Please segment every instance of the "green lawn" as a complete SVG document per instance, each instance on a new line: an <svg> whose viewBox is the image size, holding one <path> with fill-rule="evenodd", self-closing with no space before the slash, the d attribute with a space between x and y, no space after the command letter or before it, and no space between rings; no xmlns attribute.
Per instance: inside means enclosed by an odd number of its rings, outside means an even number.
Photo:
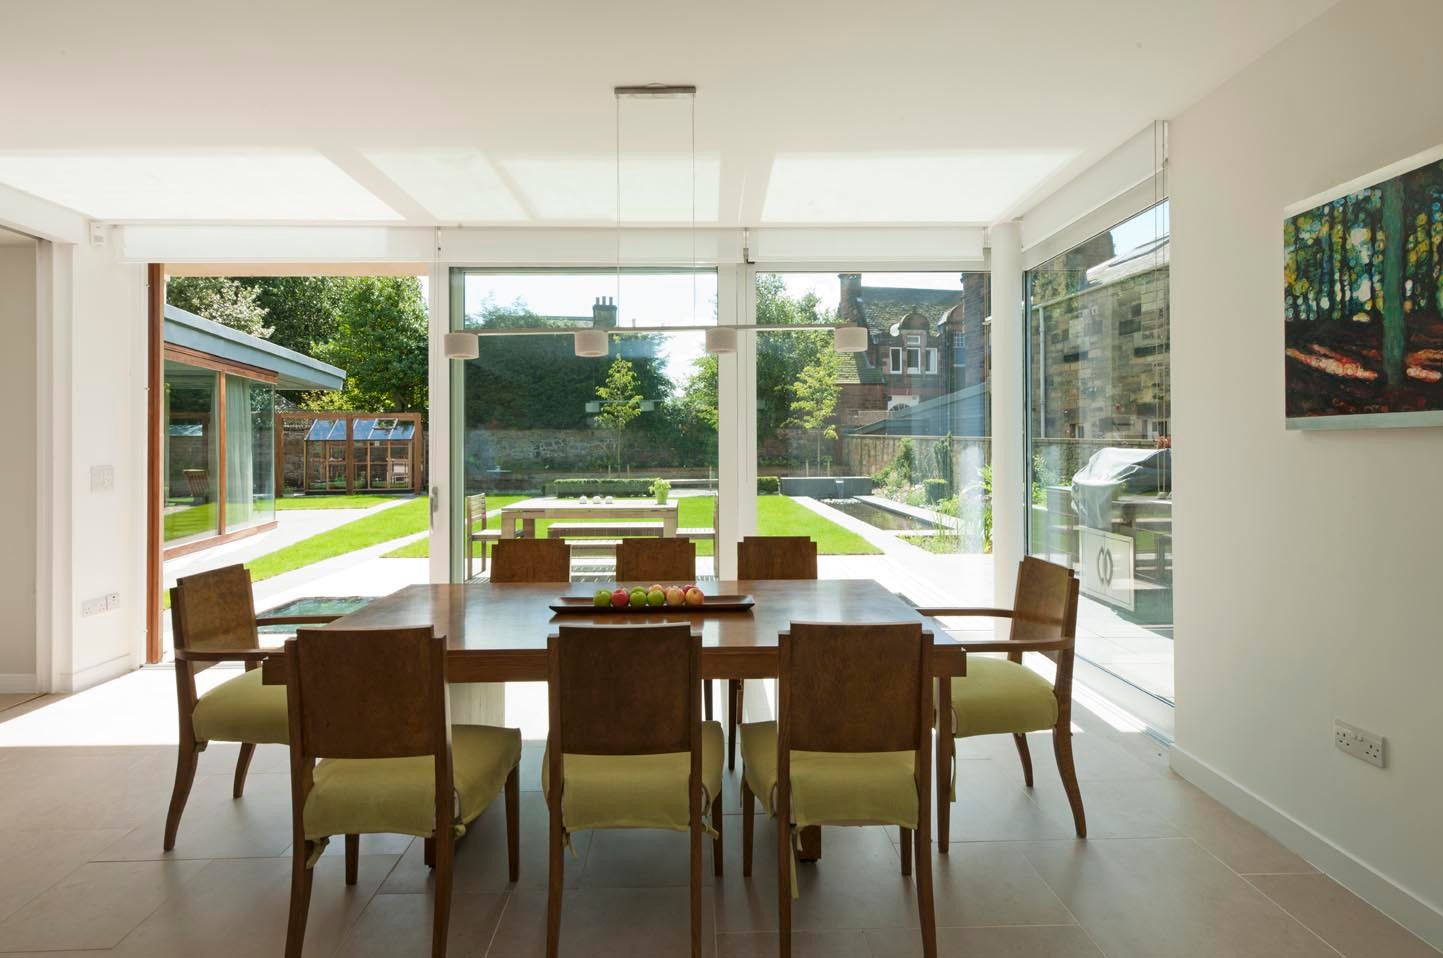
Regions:
<svg viewBox="0 0 1443 958"><path fill-rule="evenodd" d="M217 527L217 510L214 501L166 513L163 517L163 537L166 542L177 539L195 535L209 530L213 532Z"/></svg>
<svg viewBox="0 0 1443 958"><path fill-rule="evenodd" d="M247 564L253 581L259 581L337 556L352 552L426 530L429 526L428 499L423 497L413 499L395 507L381 510L259 557Z"/></svg>
<svg viewBox="0 0 1443 958"><path fill-rule="evenodd" d="M879 554L879 550L861 537L820 516L789 498L777 495L758 497L758 528L761 535L806 535L817 541L819 554ZM678 497L679 510L678 525L682 527L710 527L713 523L713 499L706 496ZM429 538L424 538L384 554L392 558L423 558L428 556ZM714 555L714 542L710 539L697 541L698 557ZM488 497L488 508L498 508L522 497ZM551 521L545 520L537 523L539 536L550 527Z"/></svg>
<svg viewBox="0 0 1443 958"><path fill-rule="evenodd" d="M357 494L355 495L312 495L285 497L276 502L277 509L282 511L303 510L361 509L398 501L404 497L392 495Z"/></svg>

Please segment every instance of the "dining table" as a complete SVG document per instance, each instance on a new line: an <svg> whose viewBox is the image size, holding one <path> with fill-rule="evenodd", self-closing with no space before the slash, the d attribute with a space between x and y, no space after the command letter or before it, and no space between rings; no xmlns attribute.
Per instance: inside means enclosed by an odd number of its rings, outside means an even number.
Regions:
<svg viewBox="0 0 1443 958"><path fill-rule="evenodd" d="M583 501L579 498L543 496L525 499L503 506L500 511L499 526L502 539L537 537L536 523L541 520L578 519L583 520L618 520L631 523L650 521L660 523L659 530L662 536L671 537L676 534L678 523L678 503L674 499L667 502L657 502L653 500L623 499L609 502L594 500Z"/></svg>

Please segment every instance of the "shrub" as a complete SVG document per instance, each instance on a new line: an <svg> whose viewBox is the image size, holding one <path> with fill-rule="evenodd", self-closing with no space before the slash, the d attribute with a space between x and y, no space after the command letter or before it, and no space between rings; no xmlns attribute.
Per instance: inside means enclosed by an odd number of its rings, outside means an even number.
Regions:
<svg viewBox="0 0 1443 958"><path fill-rule="evenodd" d="M544 485L547 496L572 497L601 495L620 496L646 496L652 494L652 485L657 480L650 478L570 478L550 481Z"/></svg>
<svg viewBox="0 0 1443 958"><path fill-rule="evenodd" d="M940 502L947 497L950 490L950 482L945 479L926 479L924 483L926 501L932 505Z"/></svg>
<svg viewBox="0 0 1443 958"><path fill-rule="evenodd" d="M768 495L780 494L780 478L776 476L757 476L757 494Z"/></svg>
<svg viewBox="0 0 1443 958"><path fill-rule="evenodd" d="M916 459L913 444L910 438L903 438L899 443L895 454L886 471L890 476L893 483L910 485L916 481Z"/></svg>

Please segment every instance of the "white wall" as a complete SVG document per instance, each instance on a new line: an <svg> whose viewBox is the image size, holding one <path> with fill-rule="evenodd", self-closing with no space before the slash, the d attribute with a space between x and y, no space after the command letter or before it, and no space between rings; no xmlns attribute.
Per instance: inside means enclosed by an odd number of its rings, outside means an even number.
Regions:
<svg viewBox="0 0 1443 958"><path fill-rule="evenodd" d="M3 463L0 467L0 502L8 505L0 513L0 540L7 544L0 552L0 691L34 691L36 684L36 566L34 550L36 539L37 440L36 417L36 333L37 251L35 242L10 243L0 236L0 334L6 347L0 351L0 409L7 421Z"/></svg>
<svg viewBox="0 0 1443 958"><path fill-rule="evenodd" d="M1176 768L1257 820L1434 943L1443 942L1443 832L1437 812L1442 802L1443 622L1438 603L1443 532L1443 429L1287 433L1283 421L1281 221L1285 206L1443 142L1443 97L1438 96L1436 40L1443 32L1443 5L1433 0L1345 0L1171 122L1173 376L1176 473ZM1343 755L1331 743L1334 716L1388 736L1391 765L1382 771Z"/></svg>

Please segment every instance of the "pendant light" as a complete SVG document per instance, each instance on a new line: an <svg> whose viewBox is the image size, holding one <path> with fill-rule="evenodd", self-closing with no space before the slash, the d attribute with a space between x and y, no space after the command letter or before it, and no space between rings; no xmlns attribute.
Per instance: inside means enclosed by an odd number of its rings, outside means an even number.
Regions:
<svg viewBox="0 0 1443 958"><path fill-rule="evenodd" d="M444 334L443 343L446 357L451 360L471 360L479 357L479 339L476 334L465 332L453 332Z"/></svg>
<svg viewBox="0 0 1443 958"><path fill-rule="evenodd" d="M839 353L858 353L867 351L869 343L869 337L867 327L859 325L838 326L834 332L834 348Z"/></svg>
<svg viewBox="0 0 1443 958"><path fill-rule="evenodd" d="M577 357L592 358L608 356L609 351L609 337L606 329L578 329L574 335L574 352Z"/></svg>
<svg viewBox="0 0 1443 958"><path fill-rule="evenodd" d="M733 326L717 326L705 329L705 350L711 354L730 354L737 352L737 328Z"/></svg>

